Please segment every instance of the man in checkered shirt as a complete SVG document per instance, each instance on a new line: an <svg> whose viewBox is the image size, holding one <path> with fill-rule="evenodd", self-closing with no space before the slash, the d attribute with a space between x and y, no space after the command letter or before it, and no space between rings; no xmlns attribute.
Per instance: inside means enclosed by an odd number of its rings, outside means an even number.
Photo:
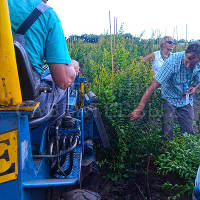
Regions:
<svg viewBox="0 0 200 200"><path fill-rule="evenodd" d="M191 43L185 51L172 54L164 63L154 78L150 86L148 87L138 105L133 112L130 113L130 120L132 121L136 120L141 117L142 112L146 104L151 97L154 91L161 86L162 97L165 101L164 106L163 121L164 119L163 131L165 138L168 134L172 140L173 136L173 123L175 114L177 115L179 124L181 129L182 133L186 132L192 134L193 132L193 121L194 117L193 102L193 96L196 92L200 85L200 42L196 41L196 42Z"/></svg>

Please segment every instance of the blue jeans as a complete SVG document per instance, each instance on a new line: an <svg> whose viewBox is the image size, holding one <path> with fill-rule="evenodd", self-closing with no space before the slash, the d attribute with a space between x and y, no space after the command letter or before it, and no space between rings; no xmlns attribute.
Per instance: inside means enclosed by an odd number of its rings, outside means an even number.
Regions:
<svg viewBox="0 0 200 200"><path fill-rule="evenodd" d="M52 117L53 118L56 116L62 115L65 111L67 102L67 90L63 90L56 86L52 78L51 74L49 74L46 76L42 78L40 76L37 72L34 71L34 73L37 84L39 84L42 86L49 86L49 82L53 89L53 91L49 93L42 92L39 97L38 97L33 101L37 101L41 103L40 104L39 108L35 111L34 116L34 118L39 118L44 116L50 111L53 106L54 108L54 113Z"/></svg>
<svg viewBox="0 0 200 200"><path fill-rule="evenodd" d="M189 104L183 107L176 107L167 102L165 102L163 106L163 129L164 137L167 137L168 133L171 140L173 137L173 131L174 125L175 115L177 115L178 122L182 133L186 132L190 134L193 134L193 128L194 112L193 107Z"/></svg>

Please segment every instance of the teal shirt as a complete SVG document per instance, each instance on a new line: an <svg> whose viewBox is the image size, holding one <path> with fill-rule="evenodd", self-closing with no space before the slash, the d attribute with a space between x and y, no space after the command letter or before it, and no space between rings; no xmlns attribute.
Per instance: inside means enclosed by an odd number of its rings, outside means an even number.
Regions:
<svg viewBox="0 0 200 200"><path fill-rule="evenodd" d="M189 102L187 102L186 99L184 92L190 87L194 84L195 85L200 82L198 78L200 70L200 64L196 65L194 68L190 69L186 68L184 64L184 60L185 52L179 52L173 54L164 62L162 66L158 72L155 76L155 78L162 86L161 90L162 92L162 98L166 100L171 104L177 107L182 107L188 104L189 103L193 106L193 98L189 98Z"/></svg>
<svg viewBox="0 0 200 200"><path fill-rule="evenodd" d="M28 52L30 56L30 60L37 71L42 75L43 69L43 59L46 59L46 63L56 63L71 64L71 60L68 51L67 46L62 27L61 23L57 15L52 8L50 8L46 11L39 17L25 34L26 47ZM17 31L20 26L24 21L41 1L42 0L8 0L11 23L13 34Z"/></svg>

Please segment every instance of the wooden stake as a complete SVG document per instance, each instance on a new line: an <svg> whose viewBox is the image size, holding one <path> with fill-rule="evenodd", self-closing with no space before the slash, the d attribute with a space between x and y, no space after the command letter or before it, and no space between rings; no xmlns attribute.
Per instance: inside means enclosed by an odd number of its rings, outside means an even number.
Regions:
<svg viewBox="0 0 200 200"><path fill-rule="evenodd" d="M115 28L116 29L115 32L116 39L115 40L115 48L117 45L117 16L115 22L116 23Z"/></svg>
<svg viewBox="0 0 200 200"><path fill-rule="evenodd" d="M186 23L186 36L185 47L187 46L188 40L187 42L188 32L188 27Z"/></svg>
<svg viewBox="0 0 200 200"><path fill-rule="evenodd" d="M116 37L117 35L117 17L116 19Z"/></svg>
<svg viewBox="0 0 200 200"><path fill-rule="evenodd" d="M178 43L178 29L176 25L176 35L177 39L176 37Z"/></svg>
<svg viewBox="0 0 200 200"><path fill-rule="evenodd" d="M114 78L114 69L113 56L113 52L112 43L112 39L111 26L111 21L110 10L109 13L109 20L110 28L110 32L111 46L111 50L112 64L112 78Z"/></svg>
<svg viewBox="0 0 200 200"><path fill-rule="evenodd" d="M114 51L114 56L115 54L115 33L116 35L115 30L116 32L115 27L115 16L114 18L114 43L113 47Z"/></svg>

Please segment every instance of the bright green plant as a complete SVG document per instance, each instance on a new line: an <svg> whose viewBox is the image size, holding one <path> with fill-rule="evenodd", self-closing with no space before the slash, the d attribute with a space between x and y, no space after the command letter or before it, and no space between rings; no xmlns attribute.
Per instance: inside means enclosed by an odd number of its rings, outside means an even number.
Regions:
<svg viewBox="0 0 200 200"><path fill-rule="evenodd" d="M156 91L145 111L142 121L136 122L129 122L129 113L135 108L144 92L153 79L153 73L150 65L144 65L140 63L140 60L131 62L128 60L129 52L123 48L123 43L118 43L115 53L115 57L114 58L116 67L112 77L111 58L111 54L106 49L104 50L103 63L100 65L94 61L90 61L89 71L89 75L93 80L90 84L90 89L99 97L99 107L100 109L109 133L110 139L112 145L109 151L106 151L106 159L101 162L105 164L110 168L113 180L124 177L128 175L127 169L135 169L139 164L142 165L141 159L150 154L156 155L161 144L160 130L161 124L160 115L161 117L161 109L160 90Z"/></svg>
<svg viewBox="0 0 200 200"><path fill-rule="evenodd" d="M176 174L180 177L181 181L182 179L181 184L174 184L170 182L166 182L163 186L165 189L172 190L176 190L177 194L173 197L173 199L177 199L181 197L186 193L191 196L194 186L194 182L198 167L200 163L200 142L198 138L194 135L190 135L186 133L184 134L177 134L173 140L165 143L164 153L163 153L157 157L159 158L154 163L158 166L157 171L159 174L168 175L172 174Z"/></svg>
<svg viewBox="0 0 200 200"><path fill-rule="evenodd" d="M146 106L141 119L134 122L129 122L129 115L137 105L146 89L153 79L153 73L151 68L151 64L141 64L142 55L143 57L154 51L159 49L159 39L152 38L147 40L142 39L142 37L125 37L122 30L118 34L117 38L115 42L116 46L113 52L114 71L112 73L112 59L109 35L101 36L96 44L89 44L79 40L75 41L70 44L70 51L71 57L78 60L81 65L82 70L89 81L88 89L93 91L98 97L99 102L98 106L100 109L106 129L110 139L111 147L105 150L99 151L99 159L98 163L102 168L106 166L106 171L110 170L108 176L114 181L123 178L127 178L139 168L146 166L147 156L151 155L151 159L155 161L159 173L167 174L172 173L177 174L183 180L183 184L178 184L168 183L164 184L164 188L170 188L179 192L172 198L176 199L180 197L185 191L190 195L193 188L194 177L199 163L199 158L195 159L195 152L199 154L196 136L175 137L175 140L170 142L162 140L161 130L162 124L161 118L162 114L162 104L160 90L155 91L151 99ZM176 50L182 51L185 47L176 45ZM187 164L190 169L186 172L187 167L182 167ZM191 140L195 148L186 145L191 144Z"/></svg>

